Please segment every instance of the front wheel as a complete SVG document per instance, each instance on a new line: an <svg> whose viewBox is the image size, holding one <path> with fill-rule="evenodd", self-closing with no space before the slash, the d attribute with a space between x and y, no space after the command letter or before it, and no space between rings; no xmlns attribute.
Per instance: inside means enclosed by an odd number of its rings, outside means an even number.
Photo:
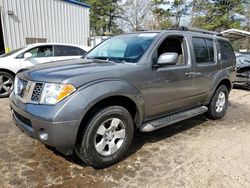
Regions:
<svg viewBox="0 0 250 188"><path fill-rule="evenodd" d="M125 156L128 151L132 141L134 133L134 128L133 121L129 112L124 108L120 106L111 106L103 109L96 113L85 126L86 126L84 131L80 136L79 142L76 146L76 152L81 160L87 164L95 168L104 168L109 166L119 161Z"/></svg>
<svg viewBox="0 0 250 188"><path fill-rule="evenodd" d="M206 114L208 118L216 120L221 118L225 115L228 105L228 90L226 86L224 85L222 85L218 87L208 107L208 110Z"/></svg>
<svg viewBox="0 0 250 188"><path fill-rule="evenodd" d="M0 71L0 98L8 97L11 93L14 87L14 76L12 74L5 72Z"/></svg>

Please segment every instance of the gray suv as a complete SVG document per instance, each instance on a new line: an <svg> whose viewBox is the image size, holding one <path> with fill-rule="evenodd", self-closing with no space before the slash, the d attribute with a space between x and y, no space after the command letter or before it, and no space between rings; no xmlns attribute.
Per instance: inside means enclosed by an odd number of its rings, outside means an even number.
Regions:
<svg viewBox="0 0 250 188"><path fill-rule="evenodd" d="M65 155L70 155L75 151L81 160L95 168L102 168L107 167L119 161L128 153L135 131L150 132L197 115L205 113L210 119L219 119L225 115L228 105L228 95L232 87L232 81L235 76L235 68L236 62L233 49L229 41L214 33L202 30L192 31L183 28L180 30L152 31L125 34L113 37L100 44L80 59L61 61L38 65L17 74L14 90L10 97L10 102L13 118L17 126L27 134L45 144L52 146Z"/></svg>

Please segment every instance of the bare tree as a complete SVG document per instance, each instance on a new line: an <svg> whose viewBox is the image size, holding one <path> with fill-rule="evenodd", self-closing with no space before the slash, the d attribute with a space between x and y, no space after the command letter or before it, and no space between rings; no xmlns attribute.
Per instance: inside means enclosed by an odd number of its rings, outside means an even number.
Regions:
<svg viewBox="0 0 250 188"><path fill-rule="evenodd" d="M151 1L149 0L125 0L120 3L120 7L122 14L120 18L121 19L119 25L126 31L136 31L144 29L150 24L150 19L152 15L151 9L150 4L151 6Z"/></svg>
<svg viewBox="0 0 250 188"><path fill-rule="evenodd" d="M188 11L190 7L190 2L189 4L187 0L176 0L172 1L169 1L171 6L171 10L169 11L173 14L172 15L175 19L175 26L178 27L180 26L180 22L182 17L188 15Z"/></svg>
<svg viewBox="0 0 250 188"><path fill-rule="evenodd" d="M191 7L190 20L190 24L189 24L192 28L193 24L193 23L195 15L195 11L198 1L199 0L193 0L191 3Z"/></svg>

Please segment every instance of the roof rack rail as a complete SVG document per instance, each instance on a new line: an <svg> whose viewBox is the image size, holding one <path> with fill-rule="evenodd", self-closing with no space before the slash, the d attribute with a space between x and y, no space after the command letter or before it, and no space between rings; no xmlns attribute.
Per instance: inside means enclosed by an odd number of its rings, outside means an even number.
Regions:
<svg viewBox="0 0 250 188"><path fill-rule="evenodd" d="M146 29L140 29L135 31L141 32L140 31L142 32L145 31L150 31Z"/></svg>
<svg viewBox="0 0 250 188"><path fill-rule="evenodd" d="M223 35L219 32L218 32L207 30L196 28L189 28L184 26L180 26L178 29L178 30L183 31L190 31L197 32L201 33L214 35L221 36Z"/></svg>

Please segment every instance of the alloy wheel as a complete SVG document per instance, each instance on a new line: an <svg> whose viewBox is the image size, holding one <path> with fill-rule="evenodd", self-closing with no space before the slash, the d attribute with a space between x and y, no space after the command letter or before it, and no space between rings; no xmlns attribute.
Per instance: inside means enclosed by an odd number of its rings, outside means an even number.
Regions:
<svg viewBox="0 0 250 188"><path fill-rule="evenodd" d="M13 84L14 86L12 78L8 77L10 76L4 75L0 75L0 96L9 95L13 89Z"/></svg>
<svg viewBox="0 0 250 188"><path fill-rule="evenodd" d="M108 156L113 154L117 152L121 147L123 145L126 134L125 126L123 122L118 118L111 118L102 123L97 130L95 137L95 148L98 153L104 156Z"/></svg>
<svg viewBox="0 0 250 188"><path fill-rule="evenodd" d="M221 113L224 108L226 101L226 97L224 92L220 92L218 96L218 98L216 102L216 112Z"/></svg>

